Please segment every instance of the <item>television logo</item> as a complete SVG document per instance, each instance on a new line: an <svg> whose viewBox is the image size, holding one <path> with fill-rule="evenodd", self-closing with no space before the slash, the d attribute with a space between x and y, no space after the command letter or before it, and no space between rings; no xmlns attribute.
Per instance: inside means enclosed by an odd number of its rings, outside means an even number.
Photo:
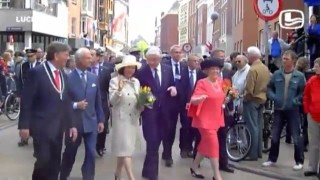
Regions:
<svg viewBox="0 0 320 180"><path fill-rule="evenodd" d="M304 26L304 12L299 10L296 10L290 9L288 10L284 10L280 12L279 23L280 27L284 29L288 29L290 30L303 28ZM293 18L294 17L296 18Z"/></svg>

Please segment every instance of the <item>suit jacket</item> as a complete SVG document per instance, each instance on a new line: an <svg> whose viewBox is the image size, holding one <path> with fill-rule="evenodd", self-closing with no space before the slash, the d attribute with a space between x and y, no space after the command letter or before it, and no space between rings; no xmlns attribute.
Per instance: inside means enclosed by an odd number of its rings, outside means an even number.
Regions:
<svg viewBox="0 0 320 180"><path fill-rule="evenodd" d="M179 105L181 105L184 107L188 100L188 91L186 91L190 86L189 75L188 66L184 63L180 62L179 64L180 68L180 76L181 76L179 80L175 80L175 78L172 69L176 67L172 67L171 59L163 59L162 63L167 65L171 68L172 78L173 78L172 81L175 82L175 86L177 89L177 96L174 98Z"/></svg>
<svg viewBox="0 0 320 180"><path fill-rule="evenodd" d="M225 96L225 94L222 89L222 79L219 79L217 88L215 90L212 86L210 82L206 79L203 79L199 80L196 86L193 94L192 97L198 97L202 95L206 95L209 97L200 103L196 105L190 105L188 114L193 118L192 125L193 127L198 128L209 129L213 129L217 130L225 125L224 122L224 115L222 107ZM194 111L192 112L189 111Z"/></svg>
<svg viewBox="0 0 320 180"><path fill-rule="evenodd" d="M155 108L161 107L170 109L171 106L175 106L176 105L172 103L173 98L170 96L170 92L166 90L171 86L174 86L173 76L172 71L170 67L164 64L161 64L161 87L157 88L156 82L153 75L152 71L149 65L144 66L140 68L141 69L137 72L136 76L140 82L140 84L142 87L146 86L150 87L153 94L156 98L156 100L153 106ZM146 108L144 112L149 110L151 109Z"/></svg>
<svg viewBox="0 0 320 180"><path fill-rule="evenodd" d="M61 94L55 87L54 83L53 75L49 66L47 62L42 65L36 67L28 71L27 74L28 78L26 80L25 86L22 92L21 103L21 111L19 119L18 128L21 129L30 129L33 136L37 136L43 138L55 138L59 136L57 135L62 135L65 128L75 127L75 123L72 111L72 103L68 94L69 86L67 78L63 71L60 71L60 80L62 89Z"/></svg>
<svg viewBox="0 0 320 180"><path fill-rule="evenodd" d="M98 72L99 70L98 77L99 81L100 93L102 100L102 101L106 101L108 100L109 88L109 84L111 79L111 75L113 71L109 68L104 66L99 66ZM92 70L90 67L89 69L90 73Z"/></svg>
<svg viewBox="0 0 320 180"><path fill-rule="evenodd" d="M98 77L90 72L85 73L87 74L86 86L84 87L82 83L80 76L77 69L70 73L68 77L68 81L70 85L69 92L71 99L73 103L81 101L85 99L88 103L88 107L84 110L76 109L73 110L75 114L76 122L76 127L82 132L86 133L97 132L97 127L98 123L106 121L103 113L99 86L99 82Z"/></svg>
<svg viewBox="0 0 320 180"><path fill-rule="evenodd" d="M30 64L27 60L27 62L22 63L20 68L20 72L17 77L17 83L16 81L17 90L17 94L21 96L22 90L29 77L28 76L28 72L30 69ZM40 62L36 62L36 65L34 66L37 66L41 64Z"/></svg>

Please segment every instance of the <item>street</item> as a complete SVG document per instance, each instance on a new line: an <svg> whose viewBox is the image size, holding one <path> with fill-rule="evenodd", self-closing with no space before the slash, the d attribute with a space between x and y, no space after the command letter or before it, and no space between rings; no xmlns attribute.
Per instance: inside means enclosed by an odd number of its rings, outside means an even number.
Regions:
<svg viewBox="0 0 320 180"><path fill-rule="evenodd" d="M27 147L22 148L18 147L17 148L18 136L17 126L13 126L0 131L0 147L1 145L0 154L0 180L30 180L31 174L33 167L34 159L32 155L32 148L31 144ZM173 168L165 168L163 164L160 167L160 180L184 180L193 179L189 173L189 166L192 160L188 159L181 159L179 155L178 144L175 142L174 151L174 164ZM97 158L96 165L96 180L113 180L115 176L113 176L116 163L115 159L109 151L108 151L104 158ZM234 174L230 174L222 173L224 180L229 180L233 179L242 180L252 179L257 180L269 180L269 178L256 175L237 170ZM134 157L134 169L137 180L141 180L141 170L143 163L144 155L143 151L144 147L143 143L138 143L137 147L138 151ZM81 180L81 166L84 155L84 148L81 147L78 153L76 163L73 169L72 175L70 179ZM208 179L212 179L212 172L208 161L202 163L201 171ZM107 142L109 144L111 135L110 137L109 135ZM123 176L125 180L127 176Z"/></svg>

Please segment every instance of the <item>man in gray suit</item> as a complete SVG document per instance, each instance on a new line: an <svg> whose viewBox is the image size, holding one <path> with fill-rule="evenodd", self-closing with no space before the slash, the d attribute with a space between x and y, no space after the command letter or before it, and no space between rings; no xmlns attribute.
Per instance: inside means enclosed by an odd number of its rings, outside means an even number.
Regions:
<svg viewBox="0 0 320 180"><path fill-rule="evenodd" d="M77 150L83 137L85 148L85 159L82 168L82 172L83 180L94 180L95 170L95 157L97 134L103 131L105 119L102 107L98 76L95 75L87 70L91 65L92 58L90 50L86 48L79 48L75 54L75 59L77 67L74 71L69 74L68 81L70 88L69 93L73 103L74 114L79 135L75 142L72 142L66 135L65 143L66 147L63 156L61 168L60 180L66 180L70 174L76 157Z"/></svg>

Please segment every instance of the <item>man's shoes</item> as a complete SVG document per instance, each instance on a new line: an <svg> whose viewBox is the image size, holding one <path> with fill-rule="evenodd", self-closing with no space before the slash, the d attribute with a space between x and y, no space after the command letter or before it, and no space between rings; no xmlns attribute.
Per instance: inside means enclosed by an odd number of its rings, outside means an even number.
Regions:
<svg viewBox="0 0 320 180"><path fill-rule="evenodd" d="M186 158L193 158L193 152L191 151L181 151L180 154L181 158L185 159Z"/></svg>
<svg viewBox="0 0 320 180"><path fill-rule="evenodd" d="M165 166L168 167L172 167L173 164L173 160L171 159L167 159L169 160L165 160Z"/></svg>
<svg viewBox="0 0 320 180"><path fill-rule="evenodd" d="M317 176L317 172L311 171L305 171L304 174L304 176L308 177L313 176Z"/></svg>
<svg viewBox="0 0 320 180"><path fill-rule="evenodd" d="M233 169L228 165L224 166L220 166L219 169L222 171L229 173L234 173L234 169Z"/></svg>
<svg viewBox="0 0 320 180"><path fill-rule="evenodd" d="M103 157L104 153L103 149L96 149L97 154L101 157Z"/></svg>
<svg viewBox="0 0 320 180"><path fill-rule="evenodd" d="M18 142L18 146L21 147L29 145L28 144L28 140L20 140L22 141Z"/></svg>

